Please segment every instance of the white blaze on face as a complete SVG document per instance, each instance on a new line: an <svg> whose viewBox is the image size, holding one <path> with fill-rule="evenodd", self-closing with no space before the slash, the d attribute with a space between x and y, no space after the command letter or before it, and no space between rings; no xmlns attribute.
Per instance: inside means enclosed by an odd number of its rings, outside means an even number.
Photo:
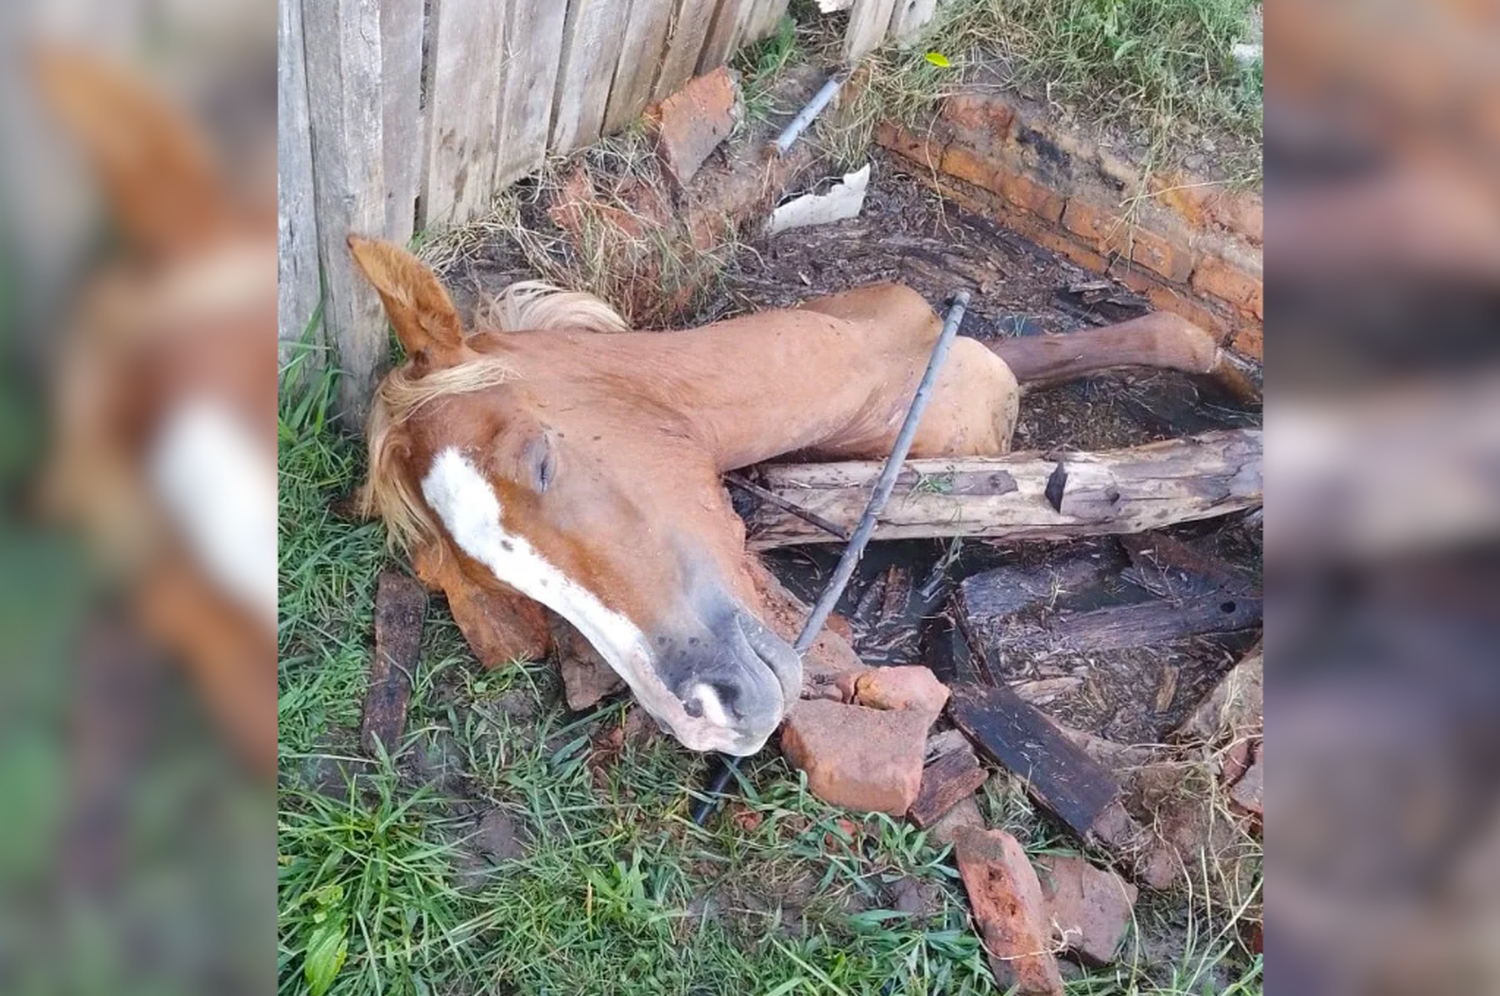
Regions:
<svg viewBox="0 0 1500 996"><path fill-rule="evenodd" d="M218 585L273 629L277 622L277 480L269 452L259 445L243 418L213 399L195 398L170 411L149 452L147 472L152 487L199 562Z"/></svg>
<svg viewBox="0 0 1500 996"><path fill-rule="evenodd" d="M647 638L629 618L608 608L596 596L543 558L525 538L504 530L499 499L489 482L456 448L448 447L437 455L421 485L425 501L445 526L451 538L465 554L487 567L498 580L557 612L571 623L627 683L635 696L650 713L670 725L677 738L691 750L741 752L732 733L724 726L727 719L716 697L701 719L687 715L681 701L660 682Z"/></svg>

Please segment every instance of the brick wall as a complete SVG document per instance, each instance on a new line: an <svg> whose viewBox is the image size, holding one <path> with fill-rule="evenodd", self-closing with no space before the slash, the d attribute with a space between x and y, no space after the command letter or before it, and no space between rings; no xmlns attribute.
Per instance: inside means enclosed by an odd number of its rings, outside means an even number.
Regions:
<svg viewBox="0 0 1500 996"><path fill-rule="evenodd" d="M1118 279L1150 299L1157 308L1178 313L1259 360L1263 351L1262 201L1257 191L1237 190L1181 173L1144 179L1135 166L1122 157L1048 121L1044 114L1008 96L985 92L950 96L930 123L915 129L885 121L877 130L877 143L918 167L914 173L967 209L992 217L1047 248L1066 255L1081 266Z"/></svg>

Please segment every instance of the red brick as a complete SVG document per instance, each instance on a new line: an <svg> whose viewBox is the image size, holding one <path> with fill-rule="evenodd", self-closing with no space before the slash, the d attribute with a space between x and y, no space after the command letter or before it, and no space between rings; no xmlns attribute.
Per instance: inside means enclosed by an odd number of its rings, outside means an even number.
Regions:
<svg viewBox="0 0 1500 996"><path fill-rule="evenodd" d="M1070 951L1091 965L1106 965L1113 959L1131 921L1138 890L1112 871L1098 868L1080 857L1045 855L1037 860L1037 873L1054 932Z"/></svg>
<svg viewBox="0 0 1500 996"><path fill-rule="evenodd" d="M1097 159L1099 172L1104 178L1118 185L1123 190L1133 193L1137 192L1141 185L1141 175L1137 169L1125 159L1105 149L1100 148Z"/></svg>
<svg viewBox="0 0 1500 996"><path fill-rule="evenodd" d="M899 124L883 120L877 127L875 137L877 144L909 160L926 169L938 169L945 150L944 144L918 135Z"/></svg>
<svg viewBox="0 0 1500 996"><path fill-rule="evenodd" d="M1234 335L1230 344L1235 351L1259 361L1263 361L1263 330L1261 326L1246 326L1238 330Z"/></svg>
<svg viewBox="0 0 1500 996"><path fill-rule="evenodd" d="M1192 270L1192 253L1185 241L1154 232L1137 223L1132 223L1112 210L1089 202L1080 196L1069 200L1061 219L1066 228L1103 252L1114 252L1175 282L1186 282Z"/></svg>
<svg viewBox="0 0 1500 996"><path fill-rule="evenodd" d="M996 176L998 191L1011 203L1055 224L1061 217L1065 204L1064 198L1046 186L1015 170L997 170Z"/></svg>
<svg viewBox="0 0 1500 996"><path fill-rule="evenodd" d="M1210 294L1237 307L1246 309L1256 317L1263 319L1263 279L1261 273L1250 267L1250 261L1229 259L1224 256L1205 256L1194 270L1191 279L1192 288L1201 294Z"/></svg>
<svg viewBox="0 0 1500 996"><path fill-rule="evenodd" d="M1251 191L1224 192L1210 201L1209 210L1215 221L1230 231L1242 236L1258 246L1263 243L1263 201L1260 195Z"/></svg>
<svg viewBox="0 0 1500 996"><path fill-rule="evenodd" d="M914 711L929 717L929 722L940 714L949 696L949 691L933 674L929 668L922 666L892 666L874 668L858 676L855 687L855 700L861 705L877 709Z"/></svg>
<svg viewBox="0 0 1500 996"><path fill-rule="evenodd" d="M865 811L879 811L898 816L906 813L919 792L926 734L932 719L915 711L871 709L824 699L799 700L793 707L782 730L781 747L789 762L807 774L809 789L826 802Z"/></svg>
<svg viewBox="0 0 1500 996"><path fill-rule="evenodd" d="M685 184L720 143L732 132L740 117L738 86L726 67L722 66L714 71L689 81L683 88L649 108L646 113L647 124L655 139L658 154L670 173L679 184Z"/></svg>
<svg viewBox="0 0 1500 996"><path fill-rule="evenodd" d="M960 93L948 97L943 104L941 116L952 125L967 132L992 148L998 149L1008 143L1016 114L1015 109L1002 97L992 94Z"/></svg>
<svg viewBox="0 0 1500 996"><path fill-rule="evenodd" d="M993 164L985 157L962 145L955 144L949 146L944 152L940 168L943 173L982 188L998 193Z"/></svg>
<svg viewBox="0 0 1500 996"><path fill-rule="evenodd" d="M966 829L956 834L955 847L958 868L1000 991L1013 990L1025 996L1063 996L1064 988L1051 940L1049 923L1038 877L1018 840L1003 831Z"/></svg>

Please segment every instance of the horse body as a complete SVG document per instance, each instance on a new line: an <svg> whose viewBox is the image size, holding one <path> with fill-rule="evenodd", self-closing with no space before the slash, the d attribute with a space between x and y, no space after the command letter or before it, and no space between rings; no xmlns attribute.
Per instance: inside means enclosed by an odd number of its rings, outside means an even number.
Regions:
<svg viewBox="0 0 1500 996"><path fill-rule="evenodd" d="M744 530L719 481L721 472L788 454L827 459L881 458L889 451L941 330L940 320L919 294L898 285L876 285L682 332L601 334L620 323L554 306L535 323L512 307L510 323L530 331L477 330L468 334L436 276L397 246L351 237L354 258L381 296L410 360L384 380L372 416L368 509L383 515L426 579L444 589L472 645L494 654L506 644L494 621L524 619L527 599L538 601L573 623L622 677L649 712L690 748L748 755L759 749L801 691L801 664L789 646L768 630L744 545ZM959 339L939 377L912 449L915 457L997 455L1008 451L1022 389L1006 358L975 340ZM1144 362L1154 365L1212 364L1218 349L1205 333L1164 316L1072 337L1065 350L1013 344L1017 363L1039 380Z"/></svg>

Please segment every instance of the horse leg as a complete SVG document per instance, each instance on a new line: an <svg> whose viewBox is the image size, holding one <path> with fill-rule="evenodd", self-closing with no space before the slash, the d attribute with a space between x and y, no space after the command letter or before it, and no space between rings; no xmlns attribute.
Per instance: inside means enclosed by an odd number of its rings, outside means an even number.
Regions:
<svg viewBox="0 0 1500 996"><path fill-rule="evenodd" d="M1259 401L1260 391L1252 365L1224 349L1205 331L1171 312L1155 312L1122 323L1070 333L1015 337L991 341L988 346L1007 363L1023 387L1052 385L1103 372L1132 367L1162 368L1210 376L1241 399Z"/></svg>

